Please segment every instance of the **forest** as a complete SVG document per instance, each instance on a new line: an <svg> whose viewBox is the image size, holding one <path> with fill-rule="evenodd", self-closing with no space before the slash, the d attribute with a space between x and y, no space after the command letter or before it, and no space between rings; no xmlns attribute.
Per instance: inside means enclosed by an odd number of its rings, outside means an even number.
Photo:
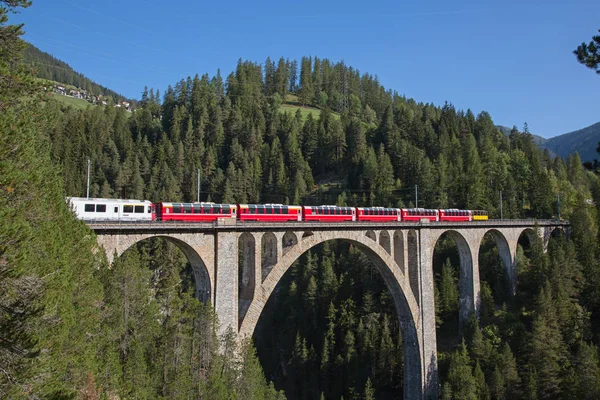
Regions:
<svg viewBox="0 0 600 400"><path fill-rule="evenodd" d="M526 126L505 135L497 129L488 113L420 103L381 86L376 76L326 58L304 57L299 61L269 58L262 63L240 60L232 73L186 77L163 90L145 88L134 114L114 107L91 107L79 111L49 99L23 59L22 27L8 23L12 11L30 4L22 0L0 0L0 76L0 239L0 396L4 398L347 399L402 398L403 371L402 340L390 293L367 256L345 242L329 242L304 254L288 273L262 315L254 341L238 344L230 334L219 338L214 310L193 297L193 273L180 249L162 239L145 240L115 260L110 268L91 231L69 211L64 197L85 195L87 158L91 160L91 196L172 201L196 201L198 167L201 171L201 200L218 202L414 206L416 185L420 207L486 209L492 218L500 218L500 191L503 218L564 218L572 223L570 237L552 239L546 252L540 240L520 240L517 294L510 295L493 240L485 240L479 252L482 312L465 327L458 328L458 252L451 238L445 236L437 243L434 261L440 391L443 399L538 399L599 398L600 289L599 238L600 175L583 167L577 154L562 159L537 149ZM285 112L284 102L314 108L318 113Z"/></svg>

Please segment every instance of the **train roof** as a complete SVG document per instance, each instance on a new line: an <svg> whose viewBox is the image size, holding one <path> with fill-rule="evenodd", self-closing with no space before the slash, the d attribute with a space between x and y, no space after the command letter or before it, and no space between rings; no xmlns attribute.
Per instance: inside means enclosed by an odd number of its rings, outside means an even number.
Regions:
<svg viewBox="0 0 600 400"><path fill-rule="evenodd" d="M149 200L129 199L121 199L99 198L93 198L73 197L67 197L66 200L74 202L94 202L99 203L97 202L104 203L143 203L150 202Z"/></svg>
<svg viewBox="0 0 600 400"><path fill-rule="evenodd" d="M297 208L299 209L303 206L295 205L276 204L270 203L266 203L268 204L239 204L239 207L244 207L244 208L248 207L265 206L278 206L292 208L296 209Z"/></svg>
<svg viewBox="0 0 600 400"><path fill-rule="evenodd" d="M363 209L394 209L396 210L401 208L395 207L388 207L376 206L372 206L370 207L358 207L356 208Z"/></svg>
<svg viewBox="0 0 600 400"><path fill-rule="evenodd" d="M224 205L232 207L234 207L237 205L233 204L223 203L205 202L161 202L162 205L167 207L175 205L196 205L205 206L203 205L212 206L220 206Z"/></svg>

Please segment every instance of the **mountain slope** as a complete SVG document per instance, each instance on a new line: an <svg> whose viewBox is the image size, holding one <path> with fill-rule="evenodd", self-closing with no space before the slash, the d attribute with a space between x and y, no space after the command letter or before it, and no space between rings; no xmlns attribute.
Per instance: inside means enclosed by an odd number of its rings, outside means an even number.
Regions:
<svg viewBox="0 0 600 400"><path fill-rule="evenodd" d="M580 157L583 162L592 160L599 158L598 154L596 150L600 141L600 122L599 122L585 128L548 139L544 144L544 146L558 155L564 158L571 154L578 152Z"/></svg>
<svg viewBox="0 0 600 400"><path fill-rule="evenodd" d="M41 50L30 44L29 43L24 53L23 64L30 65L35 69L35 76L39 78L53 81L83 89L95 95L111 96L116 104L119 99L124 99L124 97L114 91L96 83L80 73L76 71L68 64Z"/></svg>
<svg viewBox="0 0 600 400"><path fill-rule="evenodd" d="M545 148L545 144L548 139L546 139L538 135L532 134L534 142L537 146L541 148ZM509 136L512 130L512 128L500 125L495 126L503 133L507 136Z"/></svg>

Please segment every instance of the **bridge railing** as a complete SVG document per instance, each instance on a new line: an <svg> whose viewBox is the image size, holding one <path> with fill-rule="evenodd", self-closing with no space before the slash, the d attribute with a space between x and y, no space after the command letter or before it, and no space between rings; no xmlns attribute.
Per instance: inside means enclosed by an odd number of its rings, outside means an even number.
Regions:
<svg viewBox="0 0 600 400"><path fill-rule="evenodd" d="M480 226L484 227L505 226L523 226L532 227L536 225L541 226L569 226L570 222L563 220L534 220L528 219L506 220L491 219L485 221L451 222L447 221L433 222L426 221L418 222L373 222L369 221L341 222L314 222L296 221L268 223L264 222L242 221L231 219L225 219L212 222L150 221L118 221L102 220L84 221L92 230L130 230L134 229L147 230L157 229L180 230L243 229L254 228L287 228L291 229L302 228L348 228L352 229L369 228L381 229L386 227L393 228L459 227Z"/></svg>

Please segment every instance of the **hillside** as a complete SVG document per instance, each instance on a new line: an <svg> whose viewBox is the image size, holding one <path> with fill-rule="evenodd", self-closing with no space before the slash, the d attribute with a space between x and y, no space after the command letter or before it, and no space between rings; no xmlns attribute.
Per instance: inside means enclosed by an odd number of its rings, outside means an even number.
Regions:
<svg viewBox="0 0 600 400"><path fill-rule="evenodd" d="M93 81L81 73L77 72L68 64L41 50L30 44L29 43L24 52L23 64L34 66L35 76L39 78L53 81L83 89L94 95L100 95L112 97L115 103L120 99L128 100L124 96Z"/></svg>
<svg viewBox="0 0 600 400"><path fill-rule="evenodd" d="M599 122L585 128L548 139L544 144L544 146L563 158L578 151L580 157L583 162L592 161L598 158L598 154L596 150L600 141L600 122Z"/></svg>
<svg viewBox="0 0 600 400"><path fill-rule="evenodd" d="M548 139L546 139L538 135L532 134L534 142L538 147L545 148L545 144ZM512 130L513 129L505 126L497 125L497 128L503 133L508 136L511 132Z"/></svg>

